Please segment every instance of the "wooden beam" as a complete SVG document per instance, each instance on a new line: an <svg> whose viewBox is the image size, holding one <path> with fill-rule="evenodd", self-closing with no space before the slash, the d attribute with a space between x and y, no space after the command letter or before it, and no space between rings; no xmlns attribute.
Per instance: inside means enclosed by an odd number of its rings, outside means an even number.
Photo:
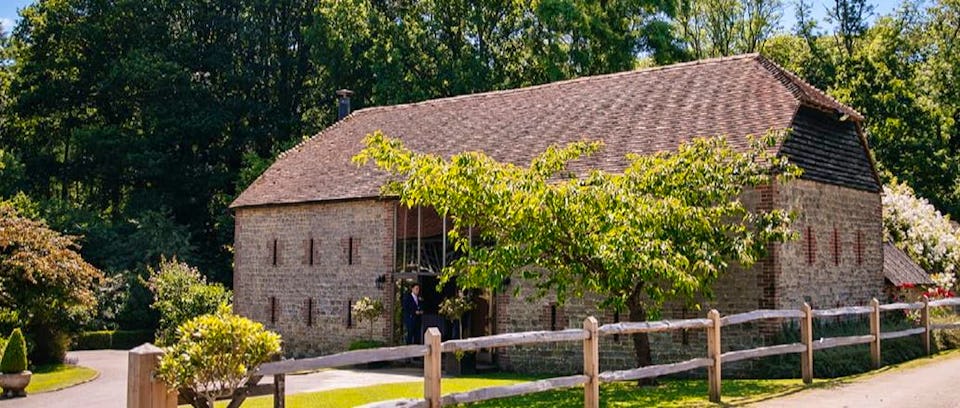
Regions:
<svg viewBox="0 0 960 408"><path fill-rule="evenodd" d="M600 335L647 333L669 331L684 329L697 329L709 327L715 323L708 319L688 319L672 321L668 320L649 322L623 322L603 325L599 329Z"/></svg>
<svg viewBox="0 0 960 408"><path fill-rule="evenodd" d="M880 315L879 301L875 298L871 302L871 306L872 310L870 316L870 325L871 333L874 337L873 341L870 344L870 348L872 364L874 369L880 368L881 364L881 338Z"/></svg>
<svg viewBox="0 0 960 408"><path fill-rule="evenodd" d="M812 325L813 317L812 308L808 303L804 303L802 309L804 316L801 322L801 341L804 346L804 350L801 354L801 371L804 384L811 384L813 380L813 330Z"/></svg>
<svg viewBox="0 0 960 408"><path fill-rule="evenodd" d="M706 330L708 345L708 358L712 359L712 363L708 368L708 378L709 400L714 403L721 403L721 371L722 367L721 352L721 324L719 312L714 309L709 311L708 318L713 323Z"/></svg>
<svg viewBox="0 0 960 408"><path fill-rule="evenodd" d="M501 334L481 337L458 340L448 340L442 344L442 352L471 351L483 348L492 348L528 344L570 341L581 341L586 339L587 335L585 331L581 329L569 329L557 331L539 331Z"/></svg>
<svg viewBox="0 0 960 408"><path fill-rule="evenodd" d="M285 408L285 374L278 374L274 376L274 408Z"/></svg>
<svg viewBox="0 0 960 408"><path fill-rule="evenodd" d="M723 326L740 324L757 320L776 318L801 318L804 316L802 312L797 310L757 310L752 312L730 315L722 318L721 321Z"/></svg>
<svg viewBox="0 0 960 408"><path fill-rule="evenodd" d="M910 336L924 333L926 329L923 327L914 328L900 331L890 332L885 332L880 335L881 340L885 340L897 338Z"/></svg>
<svg viewBox="0 0 960 408"><path fill-rule="evenodd" d="M918 310L924 308L924 302L916 302L914 303L895 303L880 305L880 310L883 311L906 310Z"/></svg>
<svg viewBox="0 0 960 408"><path fill-rule="evenodd" d="M870 343L874 341L874 335L860 335L858 336L835 337L829 338L823 338L813 341L813 349L816 350L852 345Z"/></svg>
<svg viewBox="0 0 960 408"><path fill-rule="evenodd" d="M583 327L587 337L583 342L583 368L586 381L584 384L584 408L599 408L599 339L598 322L596 318L591 316L584 320Z"/></svg>
<svg viewBox="0 0 960 408"><path fill-rule="evenodd" d="M423 356L427 349L425 345L409 345L403 346L351 351L335 354L312 358L279 361L263 364L253 374L264 376L305 371L312 371L324 368L328 368L362 364L373 362L399 360Z"/></svg>
<svg viewBox="0 0 960 408"><path fill-rule="evenodd" d="M583 375L573 375L575 376L560 377L495 387L482 388L466 392L451 394L442 397L442 405L454 405L507 397L524 395L551 390L562 388L568 388L577 386L584 384L588 381L587 377Z"/></svg>
<svg viewBox="0 0 960 408"><path fill-rule="evenodd" d="M927 356L931 355L931 326L929 316L929 298L925 296L923 298L923 307L921 310L921 326L925 329L923 337L924 349Z"/></svg>
<svg viewBox="0 0 960 408"><path fill-rule="evenodd" d="M954 297L952 298L947 298L935 300L929 302L930 307L951 306L956 306L960 305L960 297Z"/></svg>
<svg viewBox="0 0 960 408"><path fill-rule="evenodd" d="M844 307L831 309L815 310L813 311L814 317L830 317L857 314L865 314L874 312L872 306L853 306L851 307Z"/></svg>
<svg viewBox="0 0 960 408"><path fill-rule="evenodd" d="M803 343L791 343L743 350L732 351L721 354L723 363L743 360L784 354L799 353L807 349Z"/></svg>
<svg viewBox="0 0 960 408"><path fill-rule="evenodd" d="M425 332L424 344L428 349L424 359L424 398L426 399L428 408L441 408L441 359L442 355L441 346L441 332L435 327L431 327Z"/></svg>
<svg viewBox="0 0 960 408"><path fill-rule="evenodd" d="M630 381L646 378L652 378L675 373L691 370L704 367L709 367L713 364L713 360L706 358L698 358L676 363L648 366L627 370L607 371L599 374L600 382Z"/></svg>

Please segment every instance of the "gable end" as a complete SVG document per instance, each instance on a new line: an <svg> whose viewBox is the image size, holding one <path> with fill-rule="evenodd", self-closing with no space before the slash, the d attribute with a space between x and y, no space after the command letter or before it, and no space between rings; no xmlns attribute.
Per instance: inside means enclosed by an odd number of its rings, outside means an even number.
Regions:
<svg viewBox="0 0 960 408"><path fill-rule="evenodd" d="M880 188L873 165L864 144L861 142L856 123L852 120L841 121L835 116L817 109L803 106L799 108L792 123L792 132L779 151L804 171L801 178L871 192L879 192Z"/></svg>

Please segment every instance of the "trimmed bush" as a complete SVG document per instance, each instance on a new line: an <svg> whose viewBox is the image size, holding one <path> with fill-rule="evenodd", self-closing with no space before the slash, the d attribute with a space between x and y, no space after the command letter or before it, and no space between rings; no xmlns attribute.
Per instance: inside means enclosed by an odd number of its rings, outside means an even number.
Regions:
<svg viewBox="0 0 960 408"><path fill-rule="evenodd" d="M127 350L138 346L144 343L154 342L154 332L150 330L106 330L80 333L73 341L72 350L92 350L115 349Z"/></svg>
<svg viewBox="0 0 960 408"><path fill-rule="evenodd" d="M7 342L2 359L0 362L0 372L7 374L18 373L27 370L27 355L26 342L20 329L16 327L11 334Z"/></svg>

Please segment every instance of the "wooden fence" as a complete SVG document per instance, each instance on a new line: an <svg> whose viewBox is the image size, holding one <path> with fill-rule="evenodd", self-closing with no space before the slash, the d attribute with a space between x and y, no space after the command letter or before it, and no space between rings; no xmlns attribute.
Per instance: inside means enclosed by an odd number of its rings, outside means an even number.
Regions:
<svg viewBox="0 0 960 408"><path fill-rule="evenodd" d="M363 408L412 407L437 408L441 406L535 393L554 389L584 386L584 408L598 408L600 399L599 386L601 382L629 381L666 375L701 368L707 368L708 396L711 402L721 402L722 363L770 356L795 353L801 353L801 375L805 383L811 383L813 378L813 350L868 343L873 367L878 369L881 364L881 340L922 334L925 353L930 354L930 336L932 329L960 329L960 323L932 325L929 318L930 308L960 305L960 297L912 303L881 304L875 299L867 306L861 306L816 310L805 304L800 310L760 310L721 317L718 311L710 310L705 319L668 320L648 322L621 322L600 326L594 317L587 317L582 329L512 333L442 342L440 332L435 328L427 329L424 344L353 351L312 358L263 363L253 374L245 387L233 395L229 407L239 407L247 396L273 391L275 408L284 408L284 376L289 373L419 357L424 357L424 398L385 401L369 404ZM466 392L442 395L441 382L441 353L472 351L481 349L555 342L583 342L583 374L552 378L504 386L484 388ZM676 331L679 330L706 330L707 352L705 356L675 363L649 366L626 370L600 372L599 361L600 340L602 336ZM766 319L788 319L800 319L801 342L741 350L722 352L721 328ZM813 340L813 319L820 318L869 314L870 334ZM920 310L920 327L892 332L882 332L880 322L881 311ZM259 382L264 376L274 376L274 384L267 390Z"/></svg>

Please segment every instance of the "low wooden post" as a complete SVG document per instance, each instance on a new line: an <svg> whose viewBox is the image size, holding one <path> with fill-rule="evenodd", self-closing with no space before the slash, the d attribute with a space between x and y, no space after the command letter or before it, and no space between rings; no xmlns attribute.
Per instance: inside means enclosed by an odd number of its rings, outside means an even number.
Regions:
<svg viewBox="0 0 960 408"><path fill-rule="evenodd" d="M596 318L591 316L584 320L584 329L587 333L587 337L583 343L583 356L584 360L583 365L584 375L587 376L587 381L584 385L584 408L599 408L599 341L598 322Z"/></svg>
<svg viewBox="0 0 960 408"><path fill-rule="evenodd" d="M174 390L168 388L166 384L159 380L154 378L154 373L159 363L160 357L164 354L163 350L149 343L146 343L129 351L128 356L127 408L176 408L179 394Z"/></svg>
<svg viewBox="0 0 960 408"><path fill-rule="evenodd" d="M805 316L800 321L801 340L805 347L805 351L801 353L801 370L804 384L811 384L813 379L813 326L812 328L813 316L812 309L809 304L804 303L801 310Z"/></svg>
<svg viewBox="0 0 960 408"><path fill-rule="evenodd" d="M708 378L709 400L714 403L720 403L721 399L721 369L722 365L721 356L721 324L720 315L718 311L714 309L708 312L708 319L712 320L712 325L706 329L707 333L708 357L713 360L712 364L708 367Z"/></svg>
<svg viewBox="0 0 960 408"><path fill-rule="evenodd" d="M274 408L285 408L285 374L278 374L274 376Z"/></svg>
<svg viewBox="0 0 960 408"><path fill-rule="evenodd" d="M429 408L437 408L441 407L441 359L442 355L441 342L441 334L436 327L431 327L425 332L424 344L428 346L428 349L424 359L424 397Z"/></svg>
<svg viewBox="0 0 960 408"><path fill-rule="evenodd" d="M924 304L921 310L921 324L925 330L923 335L924 345L924 349L927 356L931 355L931 326L929 316L929 300L927 296L923 296L923 302Z"/></svg>
<svg viewBox="0 0 960 408"><path fill-rule="evenodd" d="M874 337L873 341L870 344L870 350L873 368L875 369L880 368L881 364L880 337L881 333L879 301L875 298L870 302L873 309L870 315L870 327L871 333Z"/></svg>

